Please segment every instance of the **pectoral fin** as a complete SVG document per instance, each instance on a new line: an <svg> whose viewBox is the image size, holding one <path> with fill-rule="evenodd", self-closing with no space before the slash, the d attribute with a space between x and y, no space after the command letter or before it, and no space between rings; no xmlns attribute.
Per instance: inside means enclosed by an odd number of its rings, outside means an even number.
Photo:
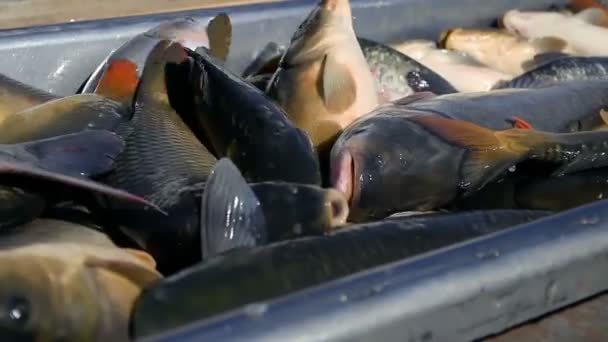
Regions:
<svg viewBox="0 0 608 342"><path fill-rule="evenodd" d="M349 108L354 102L356 98L356 87L354 78L351 72L346 65L338 61L330 54L324 56L321 73L322 88L321 95L328 110L333 113L340 114Z"/></svg>
<svg viewBox="0 0 608 342"><path fill-rule="evenodd" d="M96 257L88 257L85 261L85 266L93 268L102 268L122 276L142 288L144 288L152 285L162 278L162 275L157 271L151 268L145 267L132 262L108 259L104 259Z"/></svg>
<svg viewBox="0 0 608 342"><path fill-rule="evenodd" d="M226 61L230 49L232 33L232 28L229 16L225 13L220 13L210 21L207 27L207 34L209 38L209 46L210 54L223 61Z"/></svg>
<svg viewBox="0 0 608 342"><path fill-rule="evenodd" d="M114 60L109 65L98 84L94 92L99 95L104 96L113 100L123 103L125 106L130 107L139 82L137 74L137 68L136 64L128 60Z"/></svg>

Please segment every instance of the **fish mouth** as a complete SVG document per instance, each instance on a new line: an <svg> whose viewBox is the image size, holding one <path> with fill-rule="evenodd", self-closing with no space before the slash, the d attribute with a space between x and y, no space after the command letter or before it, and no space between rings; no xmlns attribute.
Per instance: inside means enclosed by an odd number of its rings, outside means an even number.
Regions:
<svg viewBox="0 0 608 342"><path fill-rule="evenodd" d="M349 213L349 205L345 196L342 192L334 189L328 189L325 198L325 217L328 219L327 230L324 232L327 233L337 229L340 226L345 224L347 220Z"/></svg>
<svg viewBox="0 0 608 342"><path fill-rule="evenodd" d="M336 167L331 169L331 183L333 188L341 192L345 197L349 205L352 206L358 202L359 196L359 186L355 178L357 174L357 166L354 155L347 149L346 149L340 153L337 159Z"/></svg>

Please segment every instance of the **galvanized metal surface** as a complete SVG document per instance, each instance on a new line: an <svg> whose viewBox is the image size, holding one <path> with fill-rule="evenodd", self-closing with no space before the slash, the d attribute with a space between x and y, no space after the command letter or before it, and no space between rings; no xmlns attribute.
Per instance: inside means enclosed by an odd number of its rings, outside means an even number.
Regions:
<svg viewBox="0 0 608 342"><path fill-rule="evenodd" d="M235 340L264 341L467 341L487 336L570 304L608 289L608 201L605 200L549 217L499 233L421 256L381 267L269 302L253 304L222 316L204 321L146 341L230 341Z"/></svg>
<svg viewBox="0 0 608 342"><path fill-rule="evenodd" d="M233 33L233 44L228 65L237 72L242 71L249 60L269 41L285 43L316 1L312 0L294 0L273 4L261 4L181 12L137 17L123 18L21 29L0 31L0 72L26 83L48 90L55 94L66 95L74 93L106 55L130 38L167 19L189 16L205 21L221 11L229 13L234 24ZM481 3L477 0L448 1L442 0L352 0L355 30L361 36L385 42L390 42L413 38L423 38L438 39L440 32L451 27L460 26L487 26L508 9L514 8L529 9L542 9L554 4L563 5L568 2L564 0L486 0Z"/></svg>
<svg viewBox="0 0 608 342"><path fill-rule="evenodd" d="M603 342L608 341L608 294L603 294L594 298L564 309L533 322L528 323L508 331L495 337L484 339L483 342L509 342L513 341L522 342L552 342L557 341L580 342Z"/></svg>

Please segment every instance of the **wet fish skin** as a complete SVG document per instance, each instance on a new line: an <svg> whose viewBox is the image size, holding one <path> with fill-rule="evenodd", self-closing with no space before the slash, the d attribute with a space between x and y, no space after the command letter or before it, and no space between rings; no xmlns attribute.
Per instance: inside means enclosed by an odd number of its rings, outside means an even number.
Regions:
<svg viewBox="0 0 608 342"><path fill-rule="evenodd" d="M5 304L5 313L0 320L0 337L4 340L14 338L24 338L28 340L101 341L127 341L129 318L133 303L143 288L149 286L161 278L154 268L154 260L144 252L118 248L104 234L80 225L58 220L41 219L2 233L0 245L0 298Z"/></svg>
<svg viewBox="0 0 608 342"><path fill-rule="evenodd" d="M294 124L308 133L315 147L322 153L327 150L340 131L358 117L370 111L378 105L377 89L353 29L351 10L349 0L322 0L312 10L293 35L288 48L281 60L278 68L266 91L285 111Z"/></svg>
<svg viewBox="0 0 608 342"><path fill-rule="evenodd" d="M572 81L533 89L504 89L485 92L443 95L409 103L403 107L414 112L424 112L450 118L468 121L492 129L505 129L513 127L512 118L517 116L529 123L536 129L543 131L561 133L582 131L594 129L606 125L598 114L602 109L608 107L608 81Z"/></svg>
<svg viewBox="0 0 608 342"><path fill-rule="evenodd" d="M49 101L13 114L0 121L0 144L11 144L49 138L62 135L76 133L86 129L97 129L113 131L117 131L120 125L131 118L131 111L118 102L93 94L83 94L64 97Z"/></svg>
<svg viewBox="0 0 608 342"><path fill-rule="evenodd" d="M249 77L255 76L263 74L274 73L279 66L280 59L285 52L286 48L274 42L268 42L262 49L248 66L244 70L241 75L245 80Z"/></svg>
<svg viewBox="0 0 608 342"><path fill-rule="evenodd" d="M608 57L592 57L570 56L564 56L542 64L510 80L497 83L493 89L516 88L526 88L543 87L561 82L591 80L608 80Z"/></svg>
<svg viewBox="0 0 608 342"><path fill-rule="evenodd" d="M538 211L482 211L450 214L432 214L415 217L400 217L364 224L352 225L325 237L310 237L277 243L262 247L238 251L220 256L174 275L145 291L136 304L133 319L133 330L136 338L146 336L198 320L251 303L261 302L373 267L416 255L425 252L540 218L550 213Z"/></svg>
<svg viewBox="0 0 608 342"><path fill-rule="evenodd" d="M205 30L207 25L189 17L164 22L140 34L129 40L116 50L111 53L98 67L91 75L82 87L81 93L94 93L100 81L103 77L109 65L116 60L127 60L137 64L137 76L140 77L147 57L154 47L160 40L169 39L178 41L194 49L200 46L208 46L209 39Z"/></svg>
<svg viewBox="0 0 608 342"><path fill-rule="evenodd" d="M359 36L358 41L372 73L376 81L381 102L388 102L422 91L430 91L436 94L445 94L456 93L457 91L451 84L440 75L426 66L407 56L389 46Z"/></svg>
<svg viewBox="0 0 608 342"><path fill-rule="evenodd" d="M348 204L343 194L332 189L325 189L317 186L282 182L263 182L250 184L251 188L260 201L269 230L269 241L277 241L307 235L321 235L338 229L345 224L349 211Z"/></svg>
<svg viewBox="0 0 608 342"><path fill-rule="evenodd" d="M7 76L0 73L0 121L12 114L40 104L58 98L55 95L22 83Z"/></svg>
<svg viewBox="0 0 608 342"><path fill-rule="evenodd" d="M350 199L351 213L349 220L358 221L381 218L398 211L421 211L442 208L480 190L489 183L498 180L508 174L508 170L522 162L532 160L544 163L543 167L549 174L561 175L591 168L602 167L608 162L606 139L608 132L600 131L557 134L525 129L489 130L466 121L442 118L435 115L404 113L386 106L377 110L349 127L338 140L332 149L331 162L331 174L332 186L341 191Z"/></svg>
<svg viewBox="0 0 608 342"><path fill-rule="evenodd" d="M44 200L40 197L25 191L17 187L7 186L0 186L0 218L0 231L22 224L26 223L41 215L45 208L46 204Z"/></svg>
<svg viewBox="0 0 608 342"><path fill-rule="evenodd" d="M502 19L502 23L507 30L515 34L528 39L547 37L556 37L568 43L568 51L578 55L589 56L606 56L608 53L608 48L602 43L608 36L608 28L596 25L597 15L587 15L595 10L601 11L597 9L590 9L570 16L562 13L554 12L531 11L525 12L515 10L511 10L505 13ZM600 14L601 20L605 19L603 14Z"/></svg>
<svg viewBox="0 0 608 342"><path fill-rule="evenodd" d="M165 66L167 62L185 56L174 56L167 52L171 42L166 39L157 43L148 57L135 99L133 117L126 129L133 130L125 140L126 146L115 162L115 170L102 180L112 186L140 196L160 207L168 215L154 214L130 210L131 206L117 204L110 207L112 215L120 218L121 229L155 257L162 272L168 272L200 260L200 201L205 183L216 161L215 157L204 147L169 104L165 80Z"/></svg>
<svg viewBox="0 0 608 342"><path fill-rule="evenodd" d="M525 71L525 65L537 55L542 53L551 52L560 52L566 49L567 43L561 39L550 37L540 37L535 39L529 40L511 33L505 30L493 29L476 29L454 28L443 33L440 46L447 49L459 51L466 53L480 62L502 72L513 75L518 75Z"/></svg>
<svg viewBox="0 0 608 342"><path fill-rule="evenodd" d="M320 184L321 180L318 158L306 133L293 125L287 117L284 111L253 86L220 66L213 57L203 52L199 54L189 50L190 60L183 63L192 64L191 74L188 76L193 95L193 108L186 114L196 127L195 131L203 131L199 135L207 136L217 157L229 157L241 171L246 179L251 182L270 181L284 181L308 184Z"/></svg>
<svg viewBox="0 0 608 342"><path fill-rule="evenodd" d="M490 90L497 82L505 80L510 80L513 76L492 69L480 63L468 55L462 52L442 49L438 49L435 42L426 40L411 40L391 45L395 49L433 70L443 77L460 92L468 92L485 91Z"/></svg>

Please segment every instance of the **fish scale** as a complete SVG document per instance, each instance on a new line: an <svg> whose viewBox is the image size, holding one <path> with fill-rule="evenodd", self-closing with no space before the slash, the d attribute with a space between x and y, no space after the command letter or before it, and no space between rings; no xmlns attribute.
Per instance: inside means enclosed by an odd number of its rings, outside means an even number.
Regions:
<svg viewBox="0 0 608 342"><path fill-rule="evenodd" d="M204 183L209 175L216 160L205 148L192 133L182 120L171 110L159 110L150 106L137 105L132 123L133 131L126 140L127 149L117 158L115 171L108 178L109 183L117 187L131 191L151 201L167 211L175 203L182 188Z"/></svg>

